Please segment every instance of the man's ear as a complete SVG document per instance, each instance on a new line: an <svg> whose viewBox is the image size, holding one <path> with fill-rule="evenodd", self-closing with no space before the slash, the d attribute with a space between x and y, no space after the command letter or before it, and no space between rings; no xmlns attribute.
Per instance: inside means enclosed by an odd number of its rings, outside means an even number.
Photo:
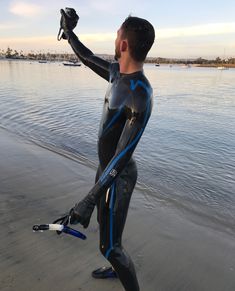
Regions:
<svg viewBox="0 0 235 291"><path fill-rule="evenodd" d="M120 46L120 51L122 52L126 52L128 49L128 45L127 40L122 40Z"/></svg>

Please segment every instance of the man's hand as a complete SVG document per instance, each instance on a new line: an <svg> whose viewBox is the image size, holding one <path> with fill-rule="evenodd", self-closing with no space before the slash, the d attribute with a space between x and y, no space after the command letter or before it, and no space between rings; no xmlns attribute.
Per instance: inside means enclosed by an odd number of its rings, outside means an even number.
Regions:
<svg viewBox="0 0 235 291"><path fill-rule="evenodd" d="M71 209L69 214L70 218L69 222L71 223L69 224L75 224L79 223L83 225L84 228L87 228L89 224L91 216L93 212L95 206L95 202L93 198L89 195L87 195L83 200L78 203Z"/></svg>
<svg viewBox="0 0 235 291"><path fill-rule="evenodd" d="M53 224L57 224L58 223L62 225L67 226L69 222L70 216L68 215L64 215L66 216L63 216L57 219L53 222ZM63 231L56 231L59 236L62 232Z"/></svg>
<svg viewBox="0 0 235 291"><path fill-rule="evenodd" d="M62 9L60 11L61 15L60 24L61 29L65 30L64 31L63 35L62 33L62 38L65 39L67 39L66 35L68 32L73 30L76 26L79 19L79 17L76 13L76 11L72 8L66 8L65 11Z"/></svg>

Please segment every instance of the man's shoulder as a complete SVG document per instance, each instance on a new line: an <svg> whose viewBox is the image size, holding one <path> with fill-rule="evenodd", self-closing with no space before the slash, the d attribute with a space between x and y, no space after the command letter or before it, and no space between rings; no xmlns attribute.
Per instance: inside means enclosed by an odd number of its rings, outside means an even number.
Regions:
<svg viewBox="0 0 235 291"><path fill-rule="evenodd" d="M137 96L139 95L143 97L145 96L146 98L150 98L152 94L152 88L150 83L146 77L142 72L141 74L137 75L133 78L131 78L129 82L130 82L130 89L136 97Z"/></svg>
<svg viewBox="0 0 235 291"><path fill-rule="evenodd" d="M133 77L135 78L130 78L129 83L130 93L132 94L129 94L128 102L132 108L133 112L139 112L137 113L145 112L149 106L150 105L152 104L152 97L153 93L152 88L148 80L145 76L144 74L137 76Z"/></svg>

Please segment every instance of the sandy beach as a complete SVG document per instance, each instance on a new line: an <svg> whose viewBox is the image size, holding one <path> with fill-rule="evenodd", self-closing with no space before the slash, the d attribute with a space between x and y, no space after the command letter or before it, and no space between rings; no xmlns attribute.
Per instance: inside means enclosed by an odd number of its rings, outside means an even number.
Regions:
<svg viewBox="0 0 235 291"><path fill-rule="evenodd" d="M98 226L96 220L96 210L93 215L89 228L83 232L89 237L84 241L65 235L57 236L54 232L32 233L32 224L50 223L68 210L88 192L94 180L95 170L75 161L36 145L6 131L1 129L0 134L0 201L1 223L0 244L0 290L28 291L33 290L54 291L73 291L77 290L92 291L124 290L118 280L111 280L103 281L92 279L90 274L93 269L106 264L98 249ZM147 207L143 204L142 193L136 189L133 195L123 239L123 244L132 257L136 267L141 289L147 291L235 291L235 234L219 228L207 226L195 218L189 217L179 209L171 207L164 202L159 201L156 208ZM76 227L81 230L80 226Z"/></svg>

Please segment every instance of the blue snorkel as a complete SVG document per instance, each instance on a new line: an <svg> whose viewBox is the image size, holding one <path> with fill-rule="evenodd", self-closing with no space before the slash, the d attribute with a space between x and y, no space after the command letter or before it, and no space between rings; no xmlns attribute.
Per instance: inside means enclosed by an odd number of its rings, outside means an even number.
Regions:
<svg viewBox="0 0 235 291"><path fill-rule="evenodd" d="M33 226L33 230L34 232L38 232L38 231L42 232L46 230L51 230L56 231L61 233L61 232L72 235L73 236L77 237L83 240L87 239L86 238L86 236L82 233L77 230L71 228L65 225L61 224L42 224L40 225L35 225Z"/></svg>

